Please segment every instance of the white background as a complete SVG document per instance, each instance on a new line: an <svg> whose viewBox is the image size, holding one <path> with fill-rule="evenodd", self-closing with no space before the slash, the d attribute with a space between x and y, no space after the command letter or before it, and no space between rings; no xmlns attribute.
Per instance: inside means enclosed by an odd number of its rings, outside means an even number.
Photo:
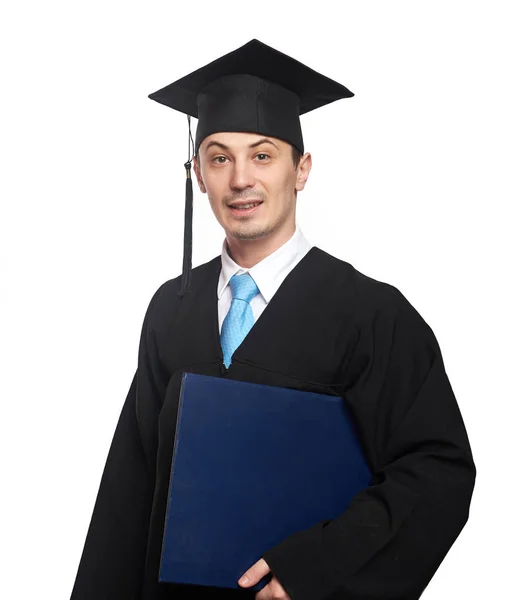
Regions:
<svg viewBox="0 0 521 600"><path fill-rule="evenodd" d="M187 117L147 99L148 94L256 37L349 87L356 95L301 117L305 145L315 159L308 185L298 199L298 221L308 240L370 276L396 285L434 329L471 439L478 475L469 521L421 598L450 600L517 597L519 549L519 339L519 219L515 216L520 200L520 23L516 2L398 1L292 3L115 1L5 3L0 15L1 85L1 345L2 574L0 594L5 599L67 599L70 594L110 441L136 366L139 334L147 304L160 283L181 273ZM219 254L223 236L204 195L195 189L194 266Z"/></svg>

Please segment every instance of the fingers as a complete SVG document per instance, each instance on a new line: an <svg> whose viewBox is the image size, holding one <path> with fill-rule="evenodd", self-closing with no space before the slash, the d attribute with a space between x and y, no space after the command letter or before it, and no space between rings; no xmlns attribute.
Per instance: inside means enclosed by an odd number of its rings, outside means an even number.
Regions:
<svg viewBox="0 0 521 600"><path fill-rule="evenodd" d="M238 583L243 587L249 587L256 584L263 577L268 574L271 570L265 560L261 558L260 560L247 570L239 580Z"/></svg>

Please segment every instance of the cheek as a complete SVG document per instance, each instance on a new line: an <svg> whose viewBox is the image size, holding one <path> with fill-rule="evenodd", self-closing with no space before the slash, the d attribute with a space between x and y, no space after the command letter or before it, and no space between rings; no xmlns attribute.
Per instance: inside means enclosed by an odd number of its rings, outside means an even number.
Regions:
<svg viewBox="0 0 521 600"><path fill-rule="evenodd" d="M223 195L222 188L223 188L222 183L216 176L205 175L203 182L206 189L206 192L212 205L218 205L220 199Z"/></svg>
<svg viewBox="0 0 521 600"><path fill-rule="evenodd" d="M295 186L296 182L295 178L288 176L283 182L280 187L280 195L283 196L284 202L282 203L286 204L291 203L293 199L293 194L295 190Z"/></svg>
<svg viewBox="0 0 521 600"><path fill-rule="evenodd" d="M296 179L290 175L286 175L279 173L274 173L273 177L268 178L261 181L269 197L270 196L276 198L282 203L290 197L295 188Z"/></svg>
<svg viewBox="0 0 521 600"><path fill-rule="evenodd" d="M211 208L215 215L219 214L223 212L223 204L221 200L220 201L220 196L212 195L208 192L208 196Z"/></svg>

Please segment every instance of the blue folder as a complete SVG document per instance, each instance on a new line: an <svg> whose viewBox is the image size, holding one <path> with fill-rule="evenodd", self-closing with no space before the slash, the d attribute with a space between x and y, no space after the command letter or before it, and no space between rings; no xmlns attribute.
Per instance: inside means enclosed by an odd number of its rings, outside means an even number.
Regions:
<svg viewBox="0 0 521 600"><path fill-rule="evenodd" d="M322 520L334 519L347 509L353 496L370 484L372 474L367 464L348 410L341 397L201 375L184 373L182 377L160 568L159 581L231 588L240 588L237 581L244 572L262 557L263 553L293 533L310 527ZM250 589L261 589L269 579L269 575Z"/></svg>

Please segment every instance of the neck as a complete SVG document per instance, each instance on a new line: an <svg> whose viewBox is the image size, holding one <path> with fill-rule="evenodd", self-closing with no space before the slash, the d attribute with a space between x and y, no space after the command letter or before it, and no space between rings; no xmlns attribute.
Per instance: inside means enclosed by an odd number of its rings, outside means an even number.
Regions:
<svg viewBox="0 0 521 600"><path fill-rule="evenodd" d="M253 239L242 239L226 236L227 247L228 253L234 262L244 268L250 268L277 250L291 238L296 230L296 226L294 222L291 227L263 238Z"/></svg>

